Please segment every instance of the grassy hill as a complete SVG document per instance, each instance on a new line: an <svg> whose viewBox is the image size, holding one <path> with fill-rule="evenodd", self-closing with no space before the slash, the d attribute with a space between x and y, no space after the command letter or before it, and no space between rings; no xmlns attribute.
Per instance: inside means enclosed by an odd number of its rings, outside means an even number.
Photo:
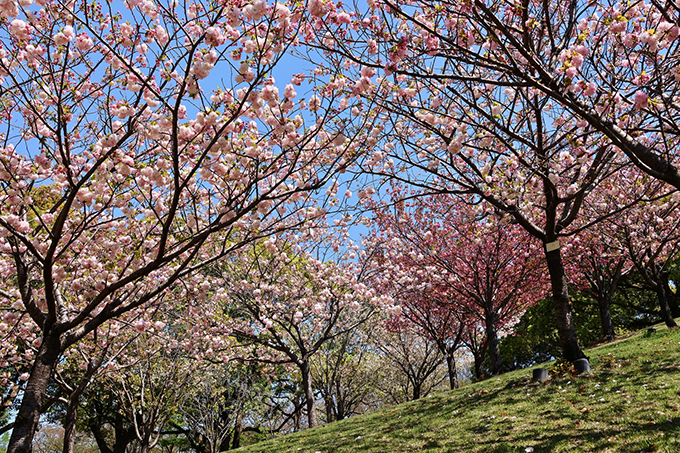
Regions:
<svg viewBox="0 0 680 453"><path fill-rule="evenodd" d="M311 453L352 452L531 452L615 452L680 452L680 329L670 330L658 325L656 332L643 331L626 338L588 350L593 372L587 375L573 376L568 373L552 375L549 381L542 383L531 383L532 369L513 372L459 389L334 423L315 429L284 436L238 450L243 453L307 452Z"/></svg>

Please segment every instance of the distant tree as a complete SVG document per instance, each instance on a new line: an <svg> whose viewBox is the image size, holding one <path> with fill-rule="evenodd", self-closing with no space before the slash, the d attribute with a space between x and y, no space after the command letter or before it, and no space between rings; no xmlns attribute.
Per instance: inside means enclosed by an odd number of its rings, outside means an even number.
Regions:
<svg viewBox="0 0 680 453"><path fill-rule="evenodd" d="M621 206L629 204L630 208L608 218L599 228L602 240L615 245L620 255L626 256L639 275L657 295L661 316L668 327L676 327L669 304L670 290L668 283L671 267L678 258L680 251L680 192L662 181L659 181L636 169L622 172L613 179L609 189L598 202L587 207L593 217L608 209L608 205Z"/></svg>
<svg viewBox="0 0 680 453"><path fill-rule="evenodd" d="M383 374L381 368L382 364L381 355L374 345L381 330L374 327L379 320L375 317L356 328L325 343L311 361L311 369L314 386L323 401L327 422L341 420L354 415L358 415L381 407L384 402L378 390L380 378Z"/></svg>
<svg viewBox="0 0 680 453"><path fill-rule="evenodd" d="M384 377L378 380L378 384L385 395L386 401L391 404L396 404L419 399L428 395L446 379L441 366L446 361L436 344L424 333L399 316L387 320L376 346L383 353L385 366Z"/></svg>
<svg viewBox="0 0 680 453"><path fill-rule="evenodd" d="M65 433L64 428L58 425L50 424L43 424L40 428L33 443L33 451L36 453L58 453L62 451L63 445L63 440ZM99 451L96 444L92 438L81 436L80 435L73 448L74 453L95 453Z"/></svg>
<svg viewBox="0 0 680 453"><path fill-rule="evenodd" d="M192 448L199 453L214 453L240 447L242 432L246 429L245 420L254 418L252 408L262 396L256 394L259 380L263 379L255 364L246 365L232 364L221 364L212 366L192 376L186 397L182 400L178 407L179 420L170 422L172 426L179 428L187 438Z"/></svg>
<svg viewBox="0 0 680 453"><path fill-rule="evenodd" d="M272 237L256 244L238 260L224 261L216 270L223 282L223 288L218 297L223 301L233 321L233 334L247 343L252 343L262 346L258 358L263 363L293 363L298 369L302 383L309 427L318 426L315 403L316 398L312 379L311 360L324 344L350 331L368 319L377 308L389 308L389 297L374 297L374 292L361 281L361 270L355 262L344 262L322 261L303 251L309 243L290 243L283 237Z"/></svg>

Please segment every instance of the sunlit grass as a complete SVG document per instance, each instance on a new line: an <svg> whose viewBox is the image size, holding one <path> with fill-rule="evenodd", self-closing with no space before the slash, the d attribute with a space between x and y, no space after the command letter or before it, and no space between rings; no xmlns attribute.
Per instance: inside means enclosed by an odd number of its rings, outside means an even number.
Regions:
<svg viewBox="0 0 680 453"><path fill-rule="evenodd" d="M531 382L532 369L516 371L459 389L317 428L256 444L238 451L271 453L282 452L406 452L421 451L444 452L524 452L528 451L541 452L680 452L680 329L670 330L657 325L657 331L649 334L646 330L588 351L593 369L592 374L577 376L553 376L546 383Z"/></svg>

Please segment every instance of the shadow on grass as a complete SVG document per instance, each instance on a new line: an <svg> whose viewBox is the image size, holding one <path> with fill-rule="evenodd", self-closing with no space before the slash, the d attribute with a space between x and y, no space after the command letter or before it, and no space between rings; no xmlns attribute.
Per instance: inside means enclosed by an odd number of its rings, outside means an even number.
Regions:
<svg viewBox="0 0 680 453"><path fill-rule="evenodd" d="M628 453L671 451L680 451L680 439L675 446L669 446L669 439L677 438L680 433L680 423L675 422L652 425L631 424L601 429L587 429L575 428L567 433L563 431L556 433L546 432L542 434L523 433L520 437L511 435L504 441L494 438L485 438L483 433L475 433L474 450L495 453L523 452L525 448L530 446L534 448L534 453L561 451L602 451L608 448L615 448L617 452ZM403 449L405 442L413 445L408 451L450 452L469 451L470 439L437 439L427 438L419 439L412 436L402 436L397 429L391 432L383 430L385 435L381 437L374 432L370 438L362 437L349 442L346 435L351 436L360 431L369 432L371 427L367 426L362 430L357 427L334 435L344 437L341 441L337 439L315 437L313 444L302 441L291 442L291 451L333 453L375 451L407 451ZM621 442L621 439L629 439L629 442Z"/></svg>
<svg viewBox="0 0 680 453"><path fill-rule="evenodd" d="M558 450L563 451L600 451L610 448L615 448L618 453L632 453L666 451L680 451L680 439L674 447L669 445L669 440L677 438L680 433L680 423L676 421L651 425L643 424L631 424L601 429L588 429L574 428L571 432L548 433L538 438L527 435L518 437L513 441L513 445L494 445L490 442L487 449L481 450L497 453L503 452L518 451L520 445L534 447L534 453L551 452ZM611 438L622 439L629 439L629 442L615 441Z"/></svg>
<svg viewBox="0 0 680 453"><path fill-rule="evenodd" d="M594 372L590 375L553 377L549 382L531 383L531 369L487 380L451 393L436 395L398 407L327 425L307 438L304 432L280 438L276 448L270 449L267 444L249 451L314 453L355 452L410 452L417 451L440 452L524 452L526 447L533 447L535 453L548 452L608 451L613 452L680 452L680 418L666 423L664 413L680 415L677 394L680 373L679 336L659 344L660 338L631 338L628 343L604 345L591 353Z"/></svg>

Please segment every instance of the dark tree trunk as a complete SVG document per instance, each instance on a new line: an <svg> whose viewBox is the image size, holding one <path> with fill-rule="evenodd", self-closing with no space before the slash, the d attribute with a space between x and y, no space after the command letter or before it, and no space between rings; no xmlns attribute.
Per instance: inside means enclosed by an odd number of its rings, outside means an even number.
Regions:
<svg viewBox="0 0 680 453"><path fill-rule="evenodd" d="M188 442L191 449L198 453L209 453L208 450L209 446L207 446L208 443L202 433L197 433L193 434L189 431L184 430L183 428L179 426L174 423L170 423L174 426L183 431L183 433ZM228 441L226 445L220 445L220 449L217 451L222 451L229 450Z"/></svg>
<svg viewBox="0 0 680 453"><path fill-rule="evenodd" d="M571 362L586 357L579 344L574 325L573 320L572 304L568 292L568 288L566 276L559 247L556 249L546 253L546 259L550 275L553 299L556 317L556 323L564 359Z"/></svg>
<svg viewBox="0 0 680 453"><path fill-rule="evenodd" d="M79 394L74 393L69 398L66 414L64 420L64 432L63 453L73 453L76 435L77 408L78 406Z"/></svg>
<svg viewBox="0 0 680 453"><path fill-rule="evenodd" d="M611 339L615 338L615 332L611 316L610 305L610 297L607 295L601 295L598 298L598 304L600 315L602 330L604 338Z"/></svg>
<svg viewBox="0 0 680 453"><path fill-rule="evenodd" d="M412 395L412 400L415 400L413 401L420 399L421 395L421 387L420 383L418 383L414 382L413 390Z"/></svg>
<svg viewBox="0 0 680 453"><path fill-rule="evenodd" d="M314 394L311 375L311 370L308 362L304 361L299 365L302 376L303 386L305 394L305 400L308 416L308 427L311 428L318 426L318 423L314 401Z"/></svg>
<svg viewBox="0 0 680 453"><path fill-rule="evenodd" d="M446 354L447 369L448 373L450 388L451 390L455 389L459 387L457 376L457 371L455 359L453 352Z"/></svg>
<svg viewBox="0 0 680 453"><path fill-rule="evenodd" d="M346 415L345 414L345 405L343 400L344 399L339 396L338 395L338 400L336 414L336 420L338 421L344 419Z"/></svg>
<svg viewBox="0 0 680 453"><path fill-rule="evenodd" d="M671 328L678 326L671 315L670 308L668 302L665 285L663 281L659 281L656 286L657 292L660 308L662 318L665 323L667 327Z"/></svg>
<svg viewBox="0 0 680 453"><path fill-rule="evenodd" d="M302 397L296 397L296 402L294 403L295 407L295 412L293 415L293 430L296 431L300 431L301 429L301 425L302 409L301 409L304 405L302 401L301 402ZM299 410L297 409L300 408Z"/></svg>
<svg viewBox="0 0 680 453"><path fill-rule="evenodd" d="M243 429L242 420L243 422L243 407L239 406L235 422L234 431L233 435L232 448L235 449L240 448L240 442Z"/></svg>
<svg viewBox="0 0 680 453"><path fill-rule="evenodd" d="M98 367L91 364L89 364L86 372L78 386L71 390L68 399L67 408L63 423L64 427L64 432L63 453L73 453L76 437L76 424L78 413L79 398L92 380L95 373Z"/></svg>
<svg viewBox="0 0 680 453"><path fill-rule="evenodd" d="M334 412L334 405L331 394L330 395L331 391L329 391L329 393L324 398L326 414L326 421L329 422L334 421L335 417Z"/></svg>
<svg viewBox="0 0 680 453"><path fill-rule="evenodd" d="M119 411L116 415L115 438L114 449L114 453L126 453L127 447L132 440L136 438L136 436L133 425L126 428L125 429L123 416Z"/></svg>
<svg viewBox="0 0 680 453"><path fill-rule="evenodd" d="M105 436L101 429L102 425L102 419L97 417L97 413L93 414L88 414L88 426L94 437L100 452L107 453L126 453L127 445L136 437L133 426L125 429L123 415L116 408L115 417L112 424L114 429L114 443L113 448L109 447Z"/></svg>
<svg viewBox="0 0 680 453"><path fill-rule="evenodd" d="M227 451L231 449L232 435L230 432L229 435L227 435L225 439L223 439L219 446L219 450L217 450L221 452L223 451ZM202 447L200 450L195 447L192 445L193 450L194 448L199 453L204 453L207 451L205 447Z"/></svg>
<svg viewBox="0 0 680 453"><path fill-rule="evenodd" d="M112 449L110 449L106 442L103 432L101 430L101 425L98 420L94 419L88 419L88 426L94 437L98 448L100 452L105 453L114 453Z"/></svg>
<svg viewBox="0 0 680 453"><path fill-rule="evenodd" d="M622 276L622 271L625 261L622 257L613 267L609 266L601 267L597 260L590 258L590 271L584 274L589 282L592 296L596 299L599 309L603 338L612 340L615 336L615 331L611 316L611 298L616 291L620 280Z"/></svg>
<svg viewBox="0 0 680 453"><path fill-rule="evenodd" d="M501 373L503 366L500 351L499 342L497 337L496 322L496 318L495 314L491 312L487 312L485 315L485 327L486 331L488 352L491 364L491 375L497 375Z"/></svg>
<svg viewBox="0 0 680 453"><path fill-rule="evenodd" d="M483 364L486 353L486 345L484 344L478 348L471 351L473 355L474 363L475 376L478 381L485 379L485 374Z"/></svg>
<svg viewBox="0 0 680 453"><path fill-rule="evenodd" d="M485 375L483 367L483 356L474 355L474 362L475 374L477 381L482 381L485 377Z"/></svg>
<svg viewBox="0 0 680 453"><path fill-rule="evenodd" d="M677 294L672 291L669 284L669 280L667 276L664 280L665 291L666 293L668 304L670 308L671 315L673 318L680 317L680 306L678 305Z"/></svg>
<svg viewBox="0 0 680 453"><path fill-rule="evenodd" d="M30 453L32 449L32 444L45 399L52 372L57 362L61 352L61 343L58 335L48 333L44 338L36 356L25 390L9 443L7 453Z"/></svg>

